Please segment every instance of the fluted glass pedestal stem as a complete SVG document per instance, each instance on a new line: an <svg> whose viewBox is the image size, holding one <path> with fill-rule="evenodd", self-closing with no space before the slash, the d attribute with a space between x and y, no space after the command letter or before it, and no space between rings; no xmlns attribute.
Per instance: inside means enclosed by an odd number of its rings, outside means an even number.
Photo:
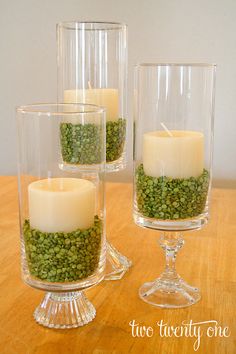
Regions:
<svg viewBox="0 0 236 354"><path fill-rule="evenodd" d="M66 329L79 327L85 325L94 319L96 315L96 311L94 307L90 301L86 297L83 291L78 291L76 292L59 293L47 292L39 306L35 309L34 316L36 322L46 327L58 329Z"/></svg>
<svg viewBox="0 0 236 354"><path fill-rule="evenodd" d="M165 308L178 308L190 306L200 300L200 293L198 288L189 285L177 274L175 266L176 257L177 253L184 243L181 233L177 232L165 232L161 235L159 243L165 253L166 262L165 269L161 276L152 282L144 283L139 290L140 298L144 301L155 306Z"/></svg>

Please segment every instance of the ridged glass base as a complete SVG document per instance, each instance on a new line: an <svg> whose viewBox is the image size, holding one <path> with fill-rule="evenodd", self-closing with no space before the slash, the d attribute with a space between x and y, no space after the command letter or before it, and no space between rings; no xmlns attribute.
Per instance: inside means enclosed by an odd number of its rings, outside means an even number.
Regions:
<svg viewBox="0 0 236 354"><path fill-rule="evenodd" d="M46 327L58 329L68 329L83 326L90 322L94 319L96 315L96 311L94 307L90 301L86 297L82 291L77 292L57 293L48 292L45 296L40 304L36 309L34 313L34 318L37 323Z"/></svg>
<svg viewBox="0 0 236 354"><path fill-rule="evenodd" d="M159 278L152 282L145 283L140 287L139 291L139 295L142 300L148 303L157 307L166 308L181 308L189 306L194 304L200 300L201 296L198 288L190 286L186 283L180 278L174 281L169 281Z"/></svg>
<svg viewBox="0 0 236 354"><path fill-rule="evenodd" d="M114 247L107 241L106 245L107 249L107 260L105 280L118 280L122 278L132 265L132 261L131 261L126 257L116 250L116 248Z"/></svg>

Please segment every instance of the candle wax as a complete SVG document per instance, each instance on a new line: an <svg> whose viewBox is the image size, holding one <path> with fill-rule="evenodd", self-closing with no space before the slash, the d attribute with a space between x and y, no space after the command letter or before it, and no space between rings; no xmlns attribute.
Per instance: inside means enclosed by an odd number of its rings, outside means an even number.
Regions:
<svg viewBox="0 0 236 354"><path fill-rule="evenodd" d="M96 187L91 181L75 178L52 178L50 179L44 179L33 182L28 186L29 208L29 214L30 226L43 232L70 232L79 229L86 229L93 226L95 211L95 193Z"/></svg>
<svg viewBox="0 0 236 354"><path fill-rule="evenodd" d="M81 90L83 89L73 90L64 90L64 103L81 103L92 104L100 106L106 108L106 121L114 121L118 120L119 116L119 111L118 107L119 103L118 98L118 89L94 89L87 89Z"/></svg>
<svg viewBox="0 0 236 354"><path fill-rule="evenodd" d="M201 132L191 131L181 131L174 130L170 131L172 137L165 131L156 131L145 133L143 137L143 165L145 174L154 177L164 176L174 178L182 178L197 177L202 174L204 166L204 137Z"/></svg>

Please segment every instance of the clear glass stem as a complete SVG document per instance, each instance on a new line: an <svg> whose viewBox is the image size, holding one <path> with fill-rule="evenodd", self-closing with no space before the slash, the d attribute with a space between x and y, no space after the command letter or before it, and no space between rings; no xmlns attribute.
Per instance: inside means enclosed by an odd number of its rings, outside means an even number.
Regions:
<svg viewBox="0 0 236 354"><path fill-rule="evenodd" d="M144 283L139 290L139 294L142 300L152 305L164 308L178 308L190 306L200 300L200 293L198 288L189 285L177 274L175 266L177 253L184 243L181 233L177 232L164 232L160 238L159 243L165 253L166 263L164 271L160 276L160 277L151 282Z"/></svg>
<svg viewBox="0 0 236 354"><path fill-rule="evenodd" d="M175 266L177 253L182 246L184 245L184 241L180 232L164 232L161 236L159 242L160 246L161 246L165 253L166 262L165 269L161 277L163 279L171 281L170 280L174 281L179 279L180 278L176 271L176 267Z"/></svg>

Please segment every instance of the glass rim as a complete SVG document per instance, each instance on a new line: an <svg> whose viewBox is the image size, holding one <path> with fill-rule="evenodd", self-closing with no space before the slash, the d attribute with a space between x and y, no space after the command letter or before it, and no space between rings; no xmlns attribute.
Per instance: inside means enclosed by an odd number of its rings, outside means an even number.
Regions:
<svg viewBox="0 0 236 354"><path fill-rule="evenodd" d="M62 28L72 30L98 30L102 31L111 30L118 30L129 27L127 25L127 24L119 22L101 21L79 21L74 20L70 21L64 21L60 22L57 24L57 28ZM78 26L83 25L89 25L89 24L99 26L96 28L81 28ZM99 28L102 24L105 27L103 28Z"/></svg>
<svg viewBox="0 0 236 354"><path fill-rule="evenodd" d="M170 66L177 67L181 66L188 67L215 67L218 65L215 63L175 63L167 62L165 63L161 62L157 62L155 63L139 63L135 65L135 68L144 67L156 67L161 66L165 67Z"/></svg>
<svg viewBox="0 0 236 354"><path fill-rule="evenodd" d="M105 113L106 111L105 107L100 106L92 104L76 103L32 103L34 104L29 104L18 106L16 108L17 113L30 113L32 114L37 113L43 115L53 116L72 115L78 115L82 114L84 115L88 114ZM63 110L67 107L68 109L72 106L73 107L77 107L77 109L73 110L74 111L68 110ZM62 109L57 111L53 111L50 107L62 108ZM83 108L88 108L88 110L86 111L82 111L82 109ZM81 109L79 109L80 106L82 108Z"/></svg>

